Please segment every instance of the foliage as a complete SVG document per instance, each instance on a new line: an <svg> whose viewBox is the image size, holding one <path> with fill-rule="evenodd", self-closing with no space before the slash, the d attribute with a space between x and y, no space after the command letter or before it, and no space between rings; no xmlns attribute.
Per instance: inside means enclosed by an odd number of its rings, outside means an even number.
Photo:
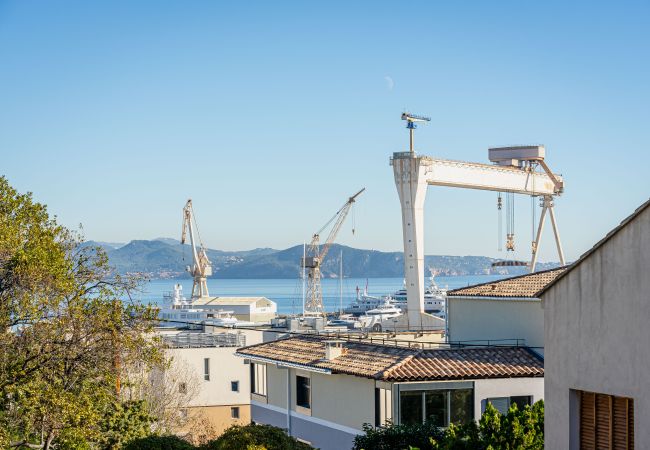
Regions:
<svg viewBox="0 0 650 450"><path fill-rule="evenodd" d="M441 439L443 436L443 430L430 422L426 422L422 424L409 424L393 425L383 428L374 428L368 424L364 424L364 429L365 435L358 435L355 439L353 448L356 450L383 450L406 449L413 447L423 450L435 449L430 439Z"/></svg>
<svg viewBox="0 0 650 450"><path fill-rule="evenodd" d="M166 436L150 436L143 438L133 440L123 447L124 450L194 450L197 448L179 437L172 435L168 435Z"/></svg>
<svg viewBox="0 0 650 450"><path fill-rule="evenodd" d="M421 425L392 425L385 428L375 429L367 425L363 428L366 434L355 437L354 450L377 450L400 449L443 450L542 450L544 446L544 404L542 400L521 410L514 403L504 416L489 403L479 422L473 421L464 425L452 424L445 430L426 423Z"/></svg>
<svg viewBox="0 0 650 450"><path fill-rule="evenodd" d="M151 425L155 420L144 401L140 400L136 401L114 402L111 406L110 410L105 412L105 415L101 425L102 439L102 447L110 449L117 449L122 448L124 444L133 440L146 437L151 433Z"/></svg>
<svg viewBox="0 0 650 450"><path fill-rule="evenodd" d="M225 431L221 436L202 447L202 450L309 450L313 447L298 441L294 438L286 434L284 430L272 426L251 424L244 426L234 426Z"/></svg>
<svg viewBox="0 0 650 450"><path fill-rule="evenodd" d="M21 194L11 187L4 177L0 177L0 331L0 431L0 443L4 446L42 448L87 448L106 440L106 416L116 412L118 416L135 405L119 406L123 399L119 392L119 382L129 368L136 366L154 367L162 362L158 340L148 337L156 312L151 308L123 301L137 285L137 280L113 275L105 253L101 249L82 245L80 237L58 224L48 213L46 207L32 200L31 194ZM135 421L134 425L137 430L141 414L125 414L122 419ZM132 430L133 426L122 423L122 428Z"/></svg>

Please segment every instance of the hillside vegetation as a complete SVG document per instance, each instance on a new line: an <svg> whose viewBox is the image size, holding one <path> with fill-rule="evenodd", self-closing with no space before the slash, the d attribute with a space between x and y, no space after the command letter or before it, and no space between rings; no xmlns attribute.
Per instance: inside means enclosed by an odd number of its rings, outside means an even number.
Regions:
<svg viewBox="0 0 650 450"><path fill-rule="evenodd" d="M186 276L185 267L191 263L192 255L190 247L172 239L163 238L154 240L135 240L125 245L106 244L90 241L83 245L99 245L107 252L111 265L121 274L138 272L147 274L153 278L173 278ZM304 248L300 245L281 250L266 248L243 251L234 251L208 250L208 254L213 264L214 277L225 278L296 278L300 273L299 264ZM334 244L322 268L325 277L337 277L339 272L339 254L343 253L344 273L346 277L370 278L379 277L403 277L403 252L388 252L360 249ZM524 272L521 268L492 268L491 264L497 259L481 256L463 256L429 255L425 258L426 265L442 276L490 274L488 273L511 274L519 274ZM537 270L557 267L558 263L540 263Z"/></svg>

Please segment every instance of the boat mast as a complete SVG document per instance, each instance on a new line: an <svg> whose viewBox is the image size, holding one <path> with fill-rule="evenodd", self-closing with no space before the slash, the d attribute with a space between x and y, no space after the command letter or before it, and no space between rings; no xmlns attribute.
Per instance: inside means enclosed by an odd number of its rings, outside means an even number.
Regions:
<svg viewBox="0 0 650 450"><path fill-rule="evenodd" d="M305 291L306 273L306 269L304 264L302 264L302 316L304 316L305 312ZM303 246L303 261L305 260L306 254L306 244L304 241Z"/></svg>
<svg viewBox="0 0 650 450"><path fill-rule="evenodd" d="M341 248L340 255L340 270L339 287L340 303L339 316L341 316L343 312L343 252Z"/></svg>

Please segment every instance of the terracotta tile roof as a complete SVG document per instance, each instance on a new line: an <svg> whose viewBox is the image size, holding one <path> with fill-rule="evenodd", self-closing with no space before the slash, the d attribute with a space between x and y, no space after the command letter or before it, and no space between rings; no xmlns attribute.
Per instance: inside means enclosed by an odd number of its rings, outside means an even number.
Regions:
<svg viewBox="0 0 650 450"><path fill-rule="evenodd" d="M240 356L265 359L319 369L325 369L335 373L340 373L388 381L413 381L524 377L543 377L543 359L524 347L496 347L423 350L345 341L342 345L346 351L340 356L331 360L325 360L326 339L312 336L299 336L241 348L237 352Z"/></svg>
<svg viewBox="0 0 650 450"><path fill-rule="evenodd" d="M447 293L448 296L490 297L519 298L537 298L537 293L556 279L560 275L567 270L567 266L558 268L490 282L453 290Z"/></svg>
<svg viewBox="0 0 650 450"><path fill-rule="evenodd" d="M621 223L609 232L605 237L595 244L592 248L588 250L574 262L559 276L550 283L547 284L537 292L536 296L539 297L563 277L578 266L592 254L595 252L619 232L625 228L628 224L640 216L645 211L650 209L650 198L641 205L630 215L621 221Z"/></svg>

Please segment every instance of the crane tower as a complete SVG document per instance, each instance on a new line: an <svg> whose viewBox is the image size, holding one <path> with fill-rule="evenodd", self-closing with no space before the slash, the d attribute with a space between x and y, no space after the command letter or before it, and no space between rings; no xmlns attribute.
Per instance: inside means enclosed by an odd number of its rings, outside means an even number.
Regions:
<svg viewBox="0 0 650 450"><path fill-rule="evenodd" d="M301 266L306 272L306 280L307 284L305 297L304 312L304 316L324 316L325 312L323 304L321 285L321 273L320 268L328 252L356 199L366 189L362 189L348 199L348 200L336 213L318 232L313 235L305 256L301 259ZM320 245L320 235L333 221L334 223L322 248Z"/></svg>
<svg viewBox="0 0 650 450"><path fill-rule="evenodd" d="M561 264L565 263L558 230L553 209L555 197L559 196L564 190L564 182L561 176L552 172L544 161L545 153L544 146L522 146L489 149L489 159L495 164L486 164L447 160L418 155L413 148L413 126L415 121L428 122L427 118L404 113L401 118L407 121L410 137L409 151L394 153L390 160L401 205L408 318L410 326L414 327L421 323L424 309L424 204L428 186L430 185L505 192L543 198L543 208L536 239L533 243L533 254L529 269L534 270L546 213L550 214ZM538 171L538 166L544 170Z"/></svg>
<svg viewBox="0 0 650 450"><path fill-rule="evenodd" d="M212 275L212 266L198 232L198 228L192 206L192 200L189 198L183 210L183 222L182 229L181 244L185 244L188 229L189 230L190 242L193 260L191 266L187 266L187 271L193 276L192 300L209 296L206 277ZM194 228L196 228L199 246L198 247L194 234Z"/></svg>

